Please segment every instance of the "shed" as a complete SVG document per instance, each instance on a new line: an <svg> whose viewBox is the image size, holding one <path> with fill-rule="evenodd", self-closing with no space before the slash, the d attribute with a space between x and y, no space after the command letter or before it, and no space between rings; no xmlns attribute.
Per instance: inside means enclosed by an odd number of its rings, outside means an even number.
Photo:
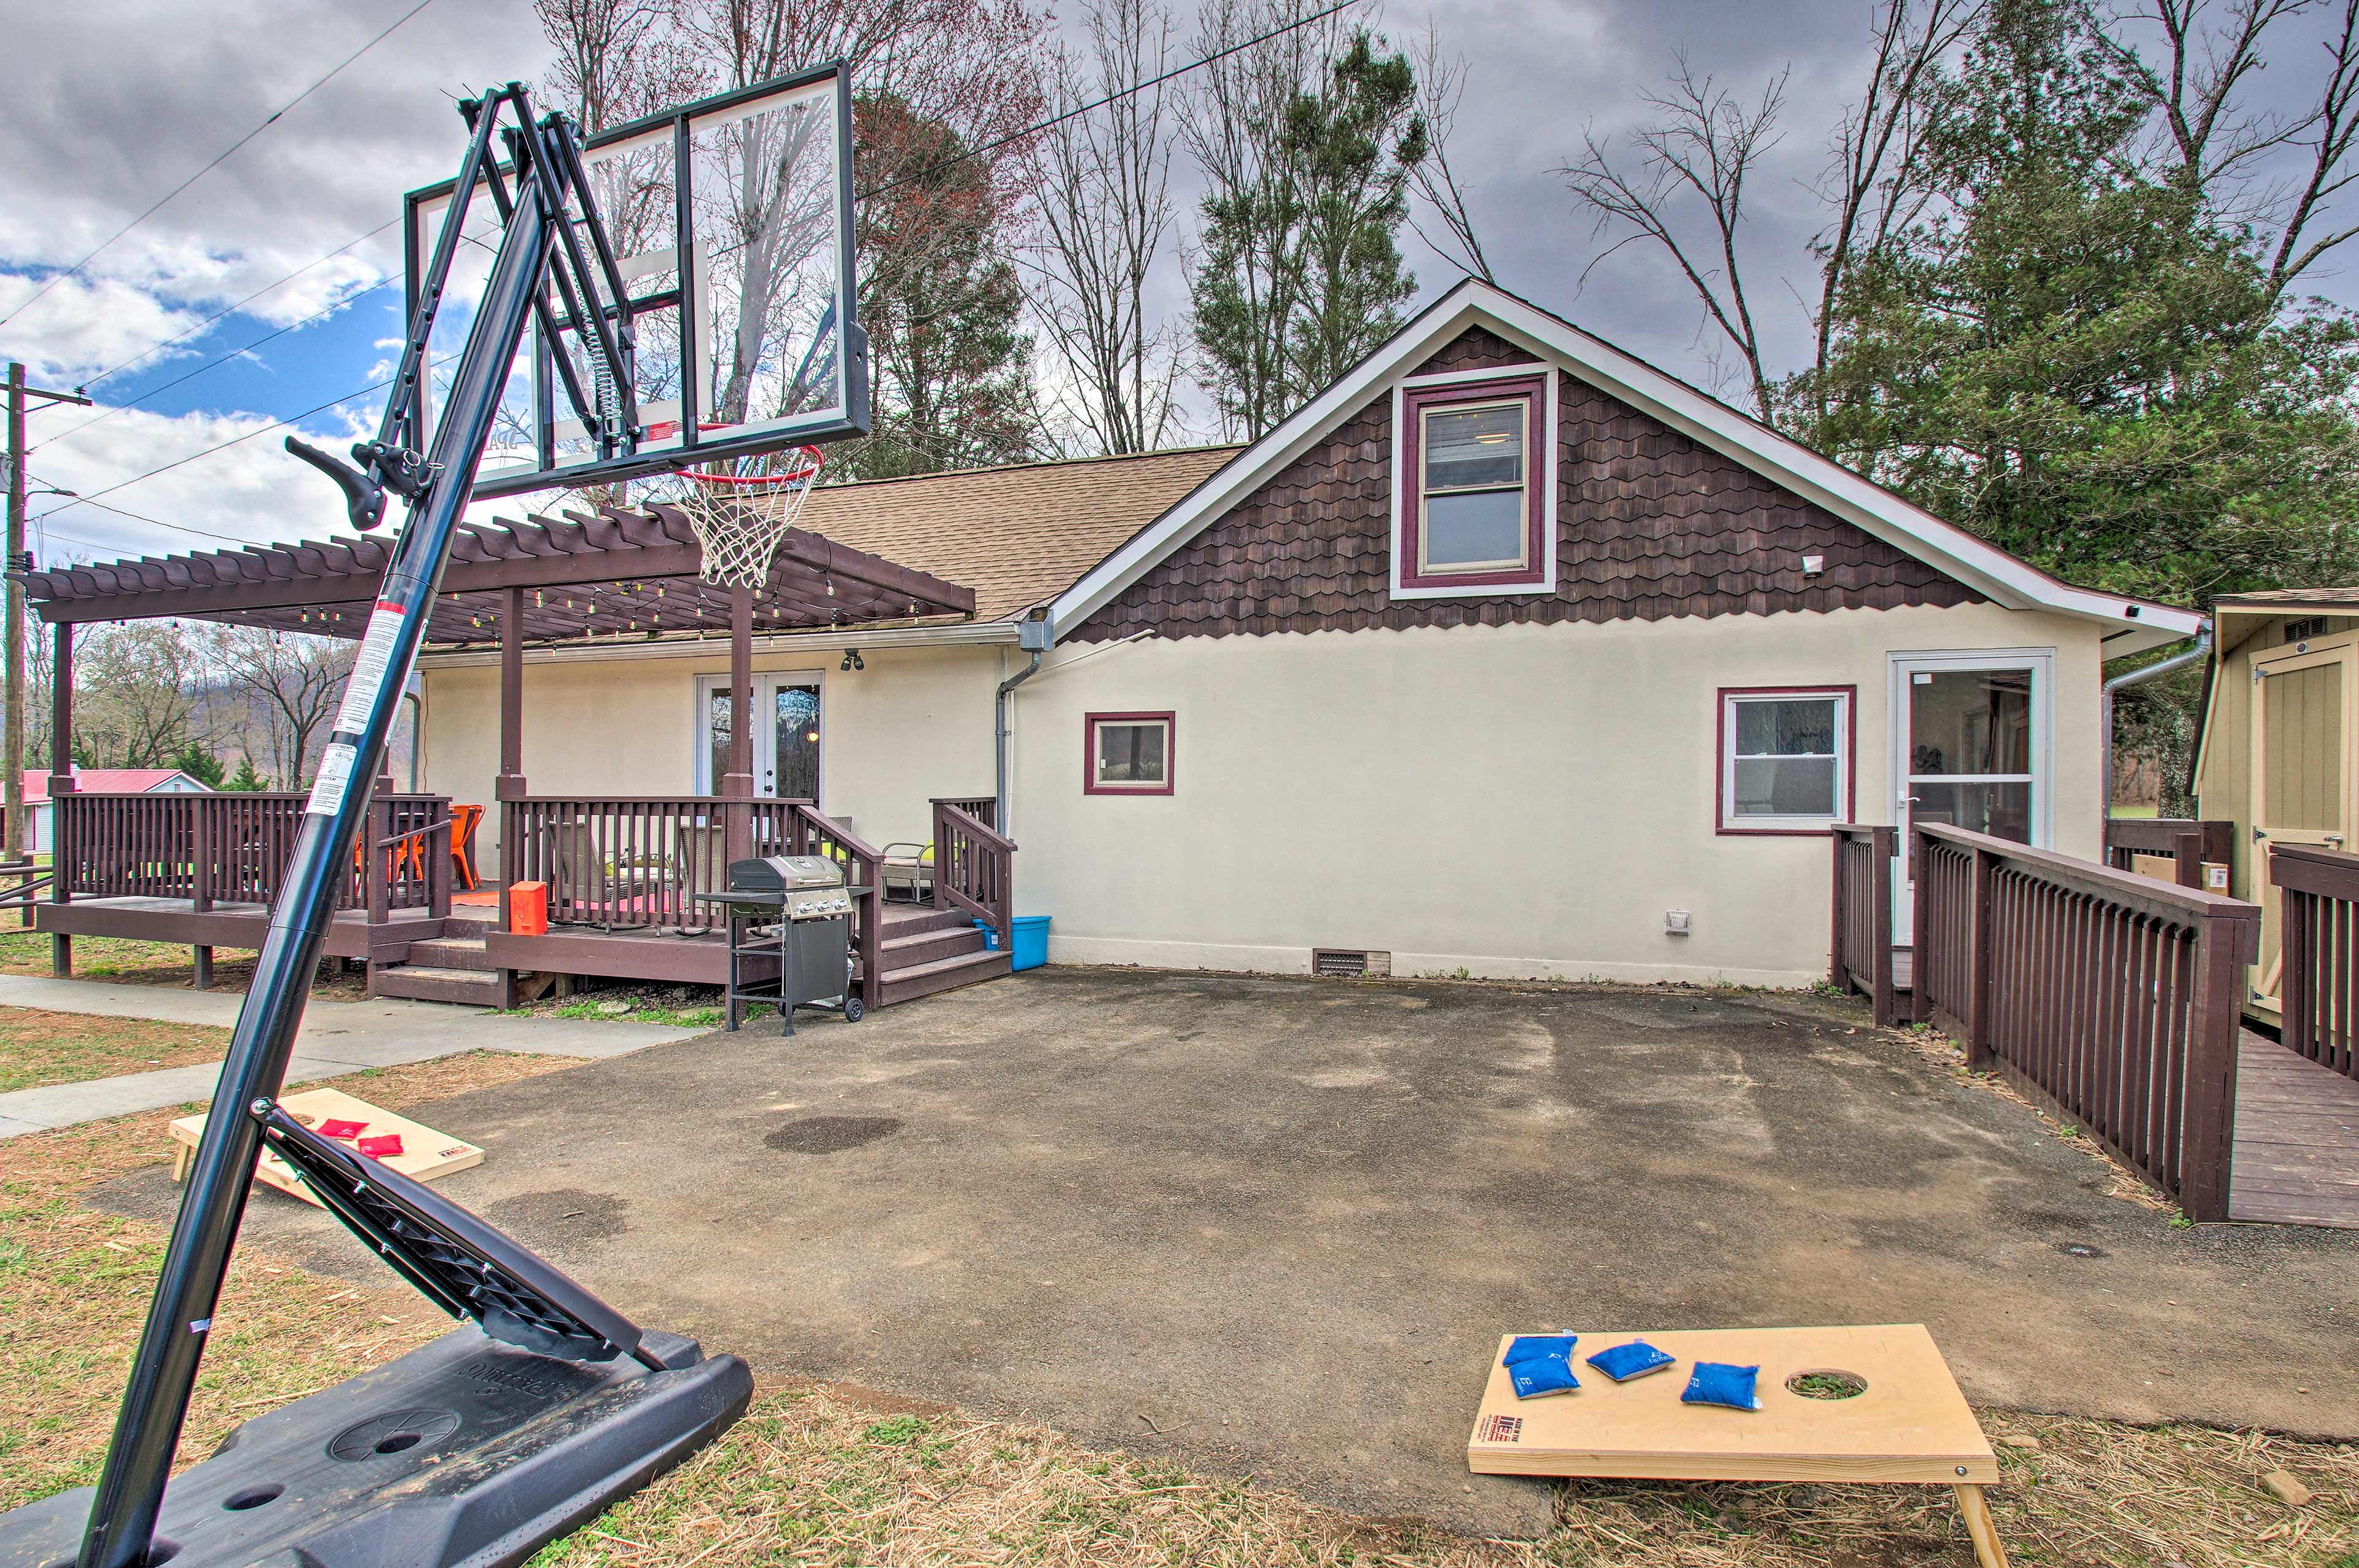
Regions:
<svg viewBox="0 0 2359 1568"><path fill-rule="evenodd" d="M2247 985L2246 1011L2274 1022L2278 1013L2280 902L2269 894L2267 847L2286 843L2346 849L2359 842L2354 801L2359 801L2359 586L2267 591L2222 598L2215 606L2215 646L2210 662L2190 784L2200 818L2229 822L2234 828L2230 892L2264 909L2261 953Z"/></svg>

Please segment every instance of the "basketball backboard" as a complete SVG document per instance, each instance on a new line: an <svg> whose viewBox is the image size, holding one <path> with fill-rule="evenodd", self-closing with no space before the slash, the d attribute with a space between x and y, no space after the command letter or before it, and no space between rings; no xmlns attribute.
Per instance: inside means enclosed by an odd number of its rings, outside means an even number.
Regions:
<svg viewBox="0 0 2359 1568"><path fill-rule="evenodd" d="M864 433L869 427L867 355L856 320L849 75L839 61L700 100L591 135L583 144L583 168L626 288L635 338L629 401L609 384L566 299L544 284L545 308L513 363L492 449L486 452L473 492L479 500L550 488L602 485ZM433 366L456 359L473 313L448 308L467 301L487 270L502 223L499 200L482 185L466 206L462 244L430 341L414 429L432 428ZM410 193L405 208L410 308L452 199L453 181ZM568 389L567 369L599 418L584 421ZM619 416L635 400L639 434ZM513 166L499 174L513 200Z"/></svg>

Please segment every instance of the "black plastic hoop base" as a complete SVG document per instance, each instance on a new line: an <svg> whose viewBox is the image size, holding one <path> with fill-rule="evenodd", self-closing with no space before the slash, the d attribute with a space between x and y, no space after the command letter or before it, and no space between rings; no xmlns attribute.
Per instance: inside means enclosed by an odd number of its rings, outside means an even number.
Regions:
<svg viewBox="0 0 2359 1568"><path fill-rule="evenodd" d="M592 1365L533 1354L491 1339L471 1324L375 1369L243 1423L211 1457L172 1480L166 1490L150 1564L213 1568L508 1568L685 1459L734 1424L752 1398L750 1368L734 1354L704 1357L695 1342L650 1331L642 1342L668 1368L655 1372L625 1358ZM0 1568L71 1568L88 1520L93 1490L79 1487L0 1515Z"/></svg>

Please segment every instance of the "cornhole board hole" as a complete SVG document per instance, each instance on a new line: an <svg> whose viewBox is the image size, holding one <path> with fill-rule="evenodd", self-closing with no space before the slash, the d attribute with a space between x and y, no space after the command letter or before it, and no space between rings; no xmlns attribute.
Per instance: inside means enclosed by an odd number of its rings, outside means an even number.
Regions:
<svg viewBox="0 0 2359 1568"><path fill-rule="evenodd" d="M278 1102L293 1118L314 1130L330 1121L364 1123L357 1139L375 1139L396 1133L401 1137L402 1152L382 1158L381 1162L416 1180L427 1181L481 1163L484 1150L338 1091L322 1088L285 1096ZM255 1173L260 1182L317 1206L323 1206L285 1162L267 1151L260 1154ZM172 1120L168 1129L175 1144L174 1181L183 1180L206 1124L206 1116L201 1113Z"/></svg>
<svg viewBox="0 0 2359 1568"><path fill-rule="evenodd" d="M1579 1330L1571 1364L1581 1388L1561 1395L1518 1400L1501 1360L1514 1336L1501 1338L1466 1450L1472 1472L1501 1475L1720 1481L1944 1484L1952 1487L1983 1568L2006 1568L1982 1488L1999 1482L1997 1460L1930 1334L1922 1325L1668 1332ZM1696 1360L1760 1366L1757 1390L1763 1409L1751 1411L1682 1403L1680 1397ZM1585 1362L1587 1355L1640 1337L1679 1359L1660 1371L1618 1385ZM1848 1399L1816 1399L1791 1390L1788 1380L1811 1373L1851 1373L1865 1389Z"/></svg>

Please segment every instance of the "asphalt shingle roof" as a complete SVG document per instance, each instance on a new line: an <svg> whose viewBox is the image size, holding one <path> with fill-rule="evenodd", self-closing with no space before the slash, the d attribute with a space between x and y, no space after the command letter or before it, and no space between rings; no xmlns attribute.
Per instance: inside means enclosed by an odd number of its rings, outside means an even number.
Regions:
<svg viewBox="0 0 2359 1568"><path fill-rule="evenodd" d="M999 620L1060 593L1229 460L1241 447L1218 446L1107 458L1028 464L815 488L798 524L830 540L973 589L977 620Z"/></svg>

